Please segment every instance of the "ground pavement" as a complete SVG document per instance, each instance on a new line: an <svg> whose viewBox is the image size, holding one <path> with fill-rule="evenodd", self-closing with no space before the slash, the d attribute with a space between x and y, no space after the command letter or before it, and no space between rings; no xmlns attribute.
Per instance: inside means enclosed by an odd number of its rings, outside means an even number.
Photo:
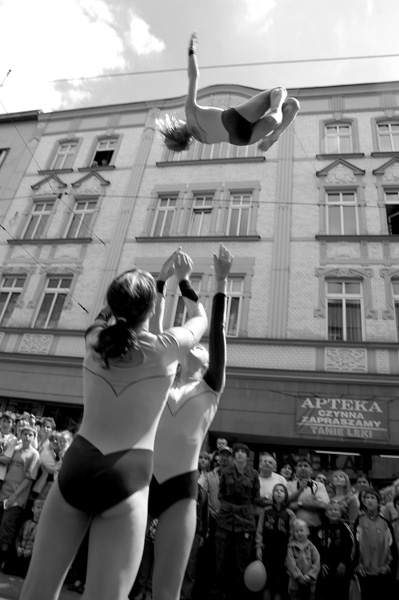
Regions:
<svg viewBox="0 0 399 600"><path fill-rule="evenodd" d="M4 574L0 570L0 600L19 600L20 595L23 583L24 580L19 577L12 576ZM60 595L59 600L78 600L83 597L78 593L67 590L66 586L64 586Z"/></svg>

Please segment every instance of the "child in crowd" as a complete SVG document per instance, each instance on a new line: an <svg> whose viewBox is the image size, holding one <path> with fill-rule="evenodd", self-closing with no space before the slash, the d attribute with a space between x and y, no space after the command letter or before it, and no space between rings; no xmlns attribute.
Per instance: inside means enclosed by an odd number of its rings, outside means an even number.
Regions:
<svg viewBox="0 0 399 600"><path fill-rule="evenodd" d="M258 522L255 541L256 543L256 556L258 560L262 560L265 566L267 573L267 577L266 588L263 595L264 600L279 600L286 597L286 593L288 584L288 579L285 564L285 560L287 553L288 544L292 536L292 526L295 519L295 514L291 510L287 508L288 502L288 491L286 485L277 483L274 487L272 493L272 504L265 507L260 514Z"/></svg>
<svg viewBox="0 0 399 600"><path fill-rule="evenodd" d="M15 543L15 550L7 561L3 569L6 574L17 575L21 577L25 577L28 569L31 558L36 532L38 522L40 517L44 502L43 500L37 499L33 502L32 513L32 518L25 521L18 534Z"/></svg>
<svg viewBox="0 0 399 600"><path fill-rule="evenodd" d="M340 599L344 600L348 597L351 572L351 566L354 549L354 537L351 529L348 523L342 521L342 507L339 502L332 500L326 509L326 522L324 522L318 532L317 548L320 554L321 570L317 584L319 600L333 600Z"/></svg>
<svg viewBox="0 0 399 600"><path fill-rule="evenodd" d="M316 581L320 570L320 556L315 546L309 540L309 528L305 521L300 519L296 519L293 524L293 530L294 540L289 542L286 562L289 576L289 595L291 600L315 600Z"/></svg>

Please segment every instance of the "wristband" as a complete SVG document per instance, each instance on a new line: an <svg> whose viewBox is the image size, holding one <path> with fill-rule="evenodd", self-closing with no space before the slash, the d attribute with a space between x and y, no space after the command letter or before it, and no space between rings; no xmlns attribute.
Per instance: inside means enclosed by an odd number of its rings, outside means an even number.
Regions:
<svg viewBox="0 0 399 600"><path fill-rule="evenodd" d="M192 47L190 47L188 51L188 55L191 56L189 55L194 55L195 53L195 49Z"/></svg>
<svg viewBox="0 0 399 600"><path fill-rule="evenodd" d="M199 298L199 297L193 289L190 282L188 280L184 279L179 282L179 286L182 296L194 301L194 302L198 302Z"/></svg>
<svg viewBox="0 0 399 600"><path fill-rule="evenodd" d="M164 298L166 290L165 287L166 282L161 280L157 280L156 283L157 292L163 295Z"/></svg>

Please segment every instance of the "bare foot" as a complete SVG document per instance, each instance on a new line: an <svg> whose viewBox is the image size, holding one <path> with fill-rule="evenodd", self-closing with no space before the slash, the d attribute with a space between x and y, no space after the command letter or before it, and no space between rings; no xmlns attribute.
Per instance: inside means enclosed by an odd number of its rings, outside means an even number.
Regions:
<svg viewBox="0 0 399 600"><path fill-rule="evenodd" d="M273 134L269 134L269 135L264 137L259 143L257 148L263 152L266 152L278 139L279 136L277 136Z"/></svg>

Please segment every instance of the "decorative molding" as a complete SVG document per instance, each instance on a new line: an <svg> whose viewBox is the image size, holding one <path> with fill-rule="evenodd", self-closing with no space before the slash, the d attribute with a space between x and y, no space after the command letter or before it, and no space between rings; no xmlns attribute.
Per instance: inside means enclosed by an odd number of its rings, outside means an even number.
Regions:
<svg viewBox="0 0 399 600"><path fill-rule="evenodd" d="M40 194L51 195L57 195L57 193L51 185L51 179L56 183L58 189L65 189L67 186L55 172L51 171L48 175L35 184L31 186L32 190L37 193L40 189Z"/></svg>
<svg viewBox="0 0 399 600"><path fill-rule="evenodd" d="M352 183L356 184L357 180L356 177L365 175L365 171L359 168L351 163L340 157L332 163L316 173L317 177L326 177L326 182L330 184L336 185Z"/></svg>
<svg viewBox="0 0 399 600"><path fill-rule="evenodd" d="M376 169L371 172L377 176L382 176L382 180L391 183L395 183L395 184L399 182L399 155L395 155L388 161Z"/></svg>
<svg viewBox="0 0 399 600"><path fill-rule="evenodd" d="M19 352L23 353L36 354L49 354L51 344L54 338L53 335L26 334L25 334L24 334L21 341L19 348Z"/></svg>
<svg viewBox="0 0 399 600"><path fill-rule="evenodd" d="M78 189L80 194L99 194L103 192L102 188L111 184L110 180L107 180L99 173L95 170L91 169L88 173L70 185L73 187L71 188Z"/></svg>
<svg viewBox="0 0 399 600"><path fill-rule="evenodd" d="M393 268L390 269L386 268L382 268L380 271L380 275L384 280L386 307L382 312L382 318L385 320L395 320L395 311L393 294L392 287L392 279L399 279L399 268Z"/></svg>
<svg viewBox="0 0 399 600"><path fill-rule="evenodd" d="M367 372L367 349L349 348L325 348L325 370L329 371L350 372Z"/></svg>

